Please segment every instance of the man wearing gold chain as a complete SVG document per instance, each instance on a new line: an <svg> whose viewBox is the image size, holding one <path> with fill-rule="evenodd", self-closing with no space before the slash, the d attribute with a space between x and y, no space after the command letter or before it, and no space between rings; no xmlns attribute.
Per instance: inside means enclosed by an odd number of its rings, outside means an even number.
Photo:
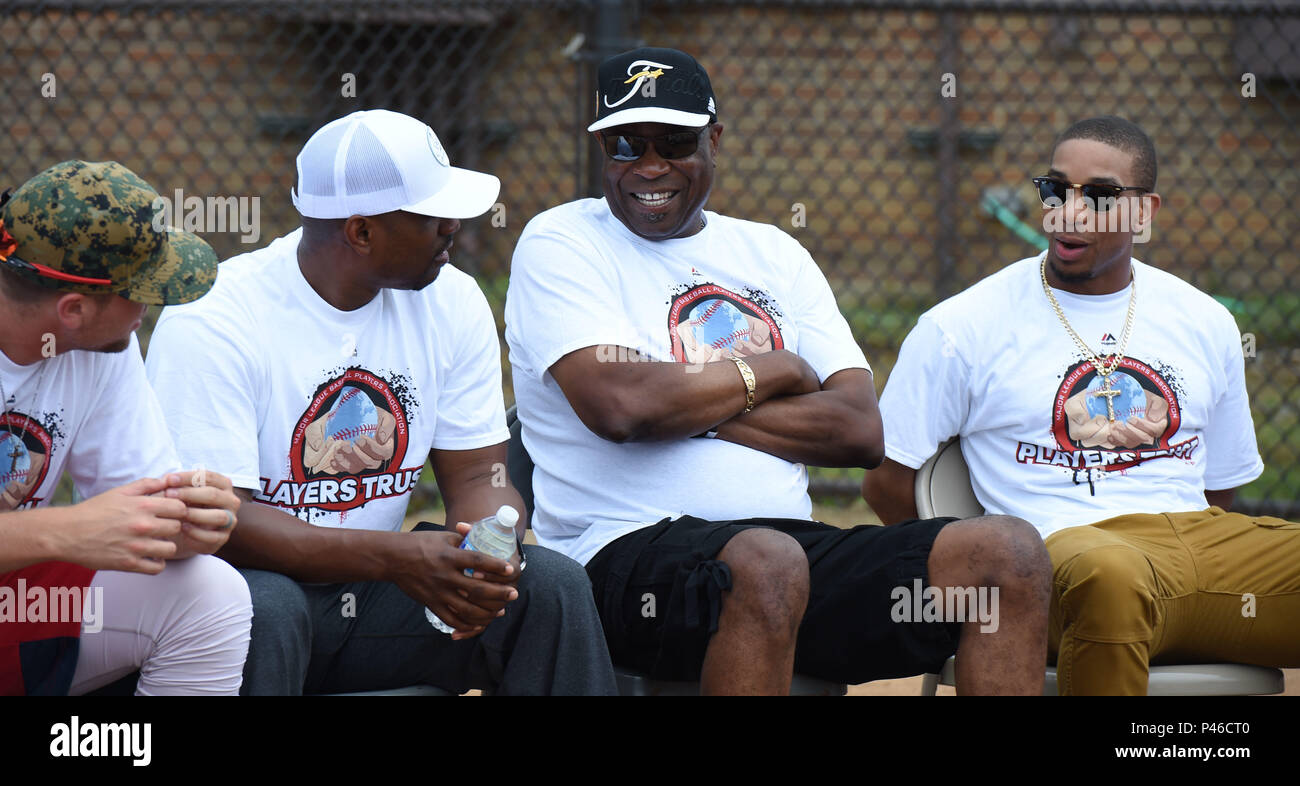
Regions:
<svg viewBox="0 0 1300 786"><path fill-rule="evenodd" d="M1146 238L1159 207L1154 146L1140 127L1118 117L1100 117L1077 122L1058 138L1046 176L1033 179L1044 205L1049 247L1043 254L1013 264L926 312L904 343L881 400L887 459L863 481L863 495L887 523L916 516L912 492L916 469L949 438L959 435L976 495L987 512L1029 519L1044 537L1055 571L1048 643L1062 694L1145 694L1150 663L1224 661L1287 667L1300 666L1300 524L1229 513L1236 489L1262 473L1245 386L1240 334L1230 313L1216 301L1175 276L1131 258L1135 239Z"/></svg>

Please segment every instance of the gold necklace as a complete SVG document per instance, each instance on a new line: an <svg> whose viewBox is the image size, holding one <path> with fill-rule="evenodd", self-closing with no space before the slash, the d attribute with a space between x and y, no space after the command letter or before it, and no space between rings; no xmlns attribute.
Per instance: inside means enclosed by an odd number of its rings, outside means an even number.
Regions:
<svg viewBox="0 0 1300 786"><path fill-rule="evenodd" d="M1108 421L1115 422L1115 415L1113 401L1114 396L1120 395L1121 391L1111 388L1111 375L1118 367L1124 357L1127 345L1135 318L1136 286L1134 273L1130 267L1130 296L1127 315L1118 351L1111 355L1108 365L1102 361L1083 340L1070 324L1052 291L1045 274L1046 264L1046 254L1040 264L1040 278L1046 295L1057 316L1075 342L1090 361L1102 383L1102 388L1090 395L1094 397L1105 397L1107 407Z"/></svg>

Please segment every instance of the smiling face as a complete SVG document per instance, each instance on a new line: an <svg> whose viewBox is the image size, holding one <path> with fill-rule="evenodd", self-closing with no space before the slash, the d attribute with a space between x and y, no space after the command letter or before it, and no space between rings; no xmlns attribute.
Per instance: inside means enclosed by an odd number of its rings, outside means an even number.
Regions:
<svg viewBox="0 0 1300 786"><path fill-rule="evenodd" d="M663 159L652 143L647 145L644 154L635 161L617 161L606 155L603 176L605 195L611 211L630 231L643 238L654 241L693 235L701 229L700 214L711 192L722 124L715 123L703 130L695 153L682 158ZM656 137L671 133L701 130L656 123L639 123L610 128L598 133L610 136Z"/></svg>
<svg viewBox="0 0 1300 786"><path fill-rule="evenodd" d="M1050 209L1053 214L1060 211L1061 215L1044 215L1048 238L1047 267L1049 283L1058 288L1080 294L1106 294L1122 290L1128 285L1134 235L1152 218L1159 205L1159 196L1153 193L1123 192L1109 209L1117 214L1092 212L1077 190L1073 190L1064 205ZM1062 141L1055 149L1047 176L1070 183L1127 186L1138 185L1132 154L1098 140L1075 138Z"/></svg>

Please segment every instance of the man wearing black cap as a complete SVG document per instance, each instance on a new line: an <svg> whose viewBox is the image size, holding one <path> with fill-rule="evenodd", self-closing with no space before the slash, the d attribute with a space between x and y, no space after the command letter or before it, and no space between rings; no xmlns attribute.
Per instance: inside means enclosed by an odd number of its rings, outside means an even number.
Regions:
<svg viewBox="0 0 1300 786"><path fill-rule="evenodd" d="M496 200L500 182L491 175L453 167L432 129L414 117L372 109L334 120L315 132L299 154L295 202L303 227L259 250L224 262L212 294L199 303L165 310L151 342L147 368L183 457L228 472L244 501L240 531L222 552L248 579L256 612L243 690L250 695L355 692L429 684L458 692L485 687L498 694L594 694L615 692L613 673L586 577L578 564L550 550L526 545L527 565L458 548L465 530L401 532L411 493L430 460L450 525L489 517L502 506L524 507L505 472L507 437L501 382L500 347L491 310L475 280L450 264L452 241L461 221L485 213ZM450 636L430 626L425 607L456 631Z"/></svg>
<svg viewBox="0 0 1300 786"><path fill-rule="evenodd" d="M147 384L135 334L146 304L185 303L207 293L216 272L216 256L202 239L183 232L158 232L151 226L157 192L116 162L67 161L43 171L0 202L0 499L0 694L86 693L139 669L138 694L236 694L248 645L251 609L246 582L226 563L209 555L227 542L240 504L228 479L214 472L182 472L155 396ZM49 506L49 500L66 471L85 501L73 506Z"/></svg>
<svg viewBox="0 0 1300 786"><path fill-rule="evenodd" d="M534 461L535 529L540 542L587 565L614 661L665 679L700 679L706 693L783 693L795 672L851 683L936 671L960 645L959 684L969 692L1039 693L1042 687L1049 574L1046 555L1032 527L1020 519L936 520L842 530L812 521L805 465L873 467L882 459L881 428L869 366L838 310L827 282L804 248L779 229L703 211L713 183L723 129L708 76L693 58L676 50L645 48L615 56L599 66L596 120L589 128L605 153L604 200L582 199L542 213L526 227L515 253L506 310L508 341L524 442ZM913 620L908 593L931 596L944 587L992 590L996 620L982 625L948 607L944 622Z"/></svg>

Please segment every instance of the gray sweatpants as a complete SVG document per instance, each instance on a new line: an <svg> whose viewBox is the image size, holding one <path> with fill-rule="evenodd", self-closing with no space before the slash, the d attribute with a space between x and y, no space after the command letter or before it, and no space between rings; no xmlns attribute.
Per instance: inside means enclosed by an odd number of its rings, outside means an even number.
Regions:
<svg viewBox="0 0 1300 786"><path fill-rule="evenodd" d="M551 550L526 545L527 566L518 583L519 596L476 638L455 642L429 625L422 606L390 582L360 582L337 584L301 584L279 573L247 569L241 571L250 588L253 604L252 634L241 695L291 695L353 692L429 684L457 693L477 688L499 695L618 695L614 674L586 572L579 564Z"/></svg>

